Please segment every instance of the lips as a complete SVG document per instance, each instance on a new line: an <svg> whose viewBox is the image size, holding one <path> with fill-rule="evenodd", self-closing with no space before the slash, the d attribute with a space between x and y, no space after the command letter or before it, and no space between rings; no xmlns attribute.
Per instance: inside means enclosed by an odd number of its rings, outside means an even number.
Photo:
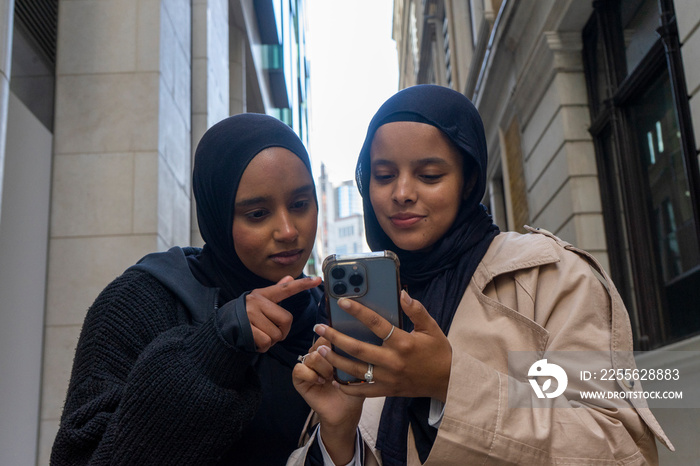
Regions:
<svg viewBox="0 0 700 466"><path fill-rule="evenodd" d="M399 213L389 217L393 225L399 228L408 228L414 225L424 218L425 216L413 213Z"/></svg>
<svg viewBox="0 0 700 466"><path fill-rule="evenodd" d="M301 257L303 253L303 249L295 249L286 251L271 255L270 258L272 261L280 265L286 266L291 265L297 262Z"/></svg>

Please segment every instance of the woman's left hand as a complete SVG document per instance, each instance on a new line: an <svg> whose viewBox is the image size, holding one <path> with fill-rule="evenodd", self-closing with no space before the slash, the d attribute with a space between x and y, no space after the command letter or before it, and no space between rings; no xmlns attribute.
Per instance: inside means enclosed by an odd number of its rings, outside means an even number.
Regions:
<svg viewBox="0 0 700 466"><path fill-rule="evenodd" d="M422 304L402 290L401 295L401 306L414 325L414 329L411 333L395 328L389 337L381 346L359 341L325 325L317 325L315 329L317 334L325 338L334 345L363 362L354 361L343 357L330 350L324 357L335 367L360 379L364 379L369 363L373 364L373 383L341 385L340 390L347 394L369 397L386 396L427 397L446 402L450 372L452 352L450 343L435 320L431 317ZM364 305L343 297L338 303L347 313L355 317L368 327L377 337L384 338L391 332L392 324Z"/></svg>

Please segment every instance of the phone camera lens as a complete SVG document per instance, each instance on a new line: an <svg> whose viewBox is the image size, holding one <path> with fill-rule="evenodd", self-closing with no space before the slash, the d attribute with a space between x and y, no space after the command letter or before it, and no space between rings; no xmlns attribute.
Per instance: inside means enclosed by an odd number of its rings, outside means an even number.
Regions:
<svg viewBox="0 0 700 466"><path fill-rule="evenodd" d="M363 276L358 273L354 273L356 274L351 275L349 279L349 283L354 286L358 286L362 284L363 282Z"/></svg>
<svg viewBox="0 0 700 466"><path fill-rule="evenodd" d="M347 289L346 285L343 283L336 283L333 287L333 291L335 295L342 295L346 293Z"/></svg>
<svg viewBox="0 0 700 466"><path fill-rule="evenodd" d="M345 271L344 269L340 267L335 267L331 272L332 277L336 279L342 279L345 275Z"/></svg>

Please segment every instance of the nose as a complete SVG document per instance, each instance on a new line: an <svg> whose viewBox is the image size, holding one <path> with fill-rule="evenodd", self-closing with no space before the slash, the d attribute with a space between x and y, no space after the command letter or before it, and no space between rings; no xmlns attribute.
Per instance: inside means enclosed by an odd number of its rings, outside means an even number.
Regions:
<svg viewBox="0 0 700 466"><path fill-rule="evenodd" d="M294 242L299 237L299 233L293 220L289 212L281 212L278 216L273 233L273 240L280 242Z"/></svg>
<svg viewBox="0 0 700 466"><path fill-rule="evenodd" d="M399 205L403 205L417 202L416 201L416 195L415 186L410 176L406 175L400 175L397 179L392 192L392 200Z"/></svg>

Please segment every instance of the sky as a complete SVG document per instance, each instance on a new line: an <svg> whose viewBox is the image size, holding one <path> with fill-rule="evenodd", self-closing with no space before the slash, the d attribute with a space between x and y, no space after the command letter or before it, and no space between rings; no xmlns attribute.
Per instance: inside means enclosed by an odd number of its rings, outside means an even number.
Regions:
<svg viewBox="0 0 700 466"><path fill-rule="evenodd" d="M354 179L355 164L364 139L369 121L380 105L398 90L398 71L396 47L391 35L392 29L393 0L307 0L307 54L310 64L310 95L309 102L310 114L309 151L312 159L314 175L320 177L320 164L324 163L331 182L336 185L346 180Z"/></svg>

